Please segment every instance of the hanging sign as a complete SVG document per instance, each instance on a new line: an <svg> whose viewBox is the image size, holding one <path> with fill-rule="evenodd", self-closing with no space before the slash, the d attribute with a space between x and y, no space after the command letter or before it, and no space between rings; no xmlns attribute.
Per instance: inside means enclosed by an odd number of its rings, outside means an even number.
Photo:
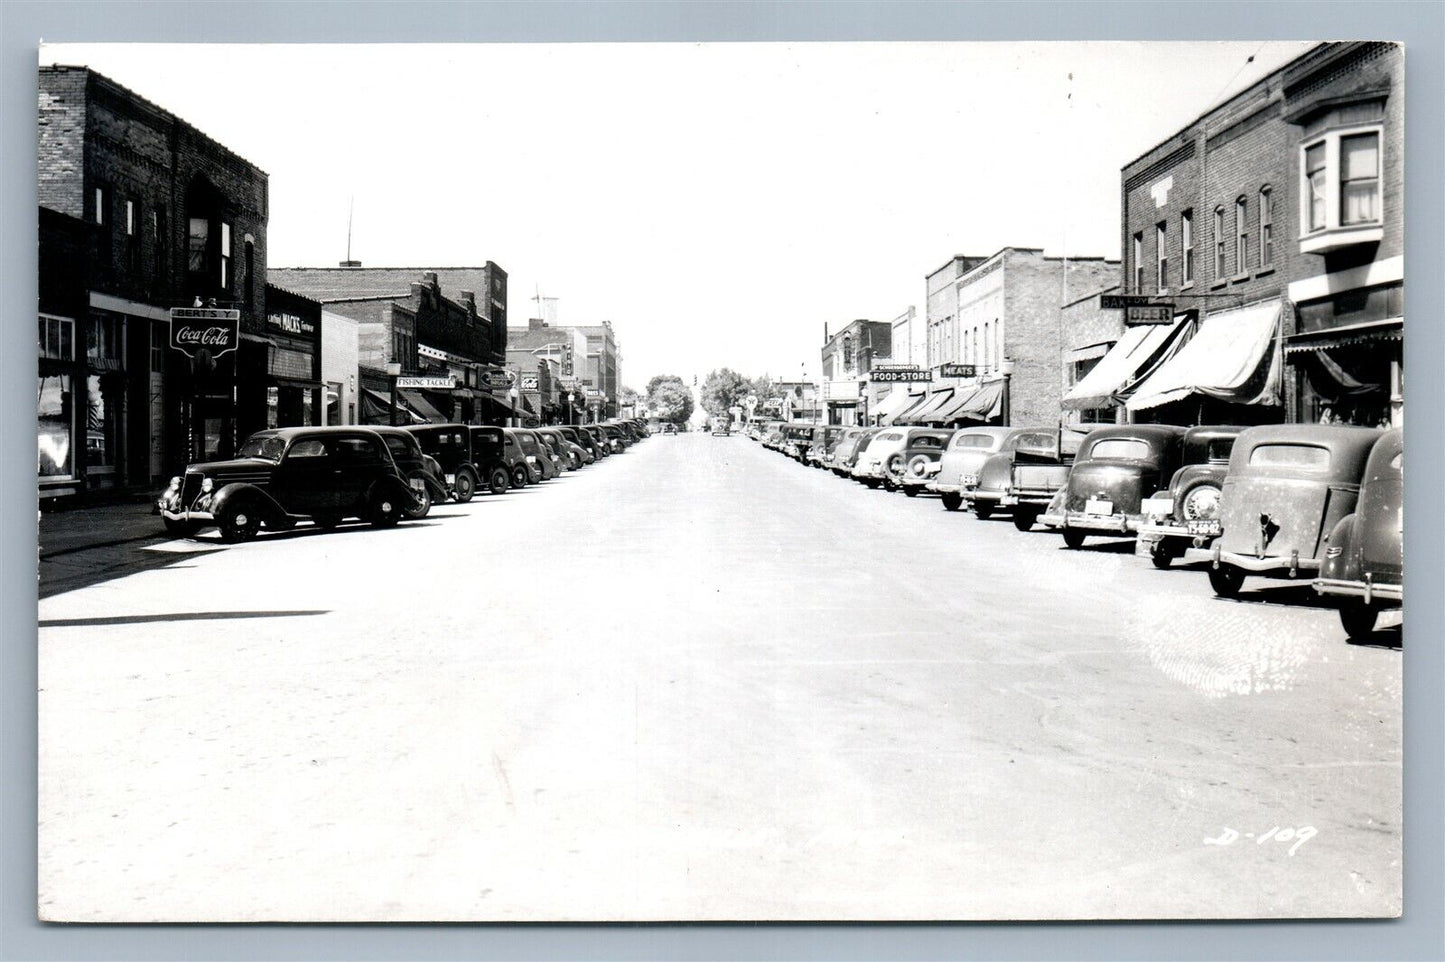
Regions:
<svg viewBox="0 0 1445 962"><path fill-rule="evenodd" d="M456 387L455 379L450 376L398 376L395 384L399 388L413 389L452 390Z"/></svg>
<svg viewBox="0 0 1445 962"><path fill-rule="evenodd" d="M970 378L976 376L976 366L972 364L952 363L943 363L940 368L940 377L947 378Z"/></svg>
<svg viewBox="0 0 1445 962"><path fill-rule="evenodd" d="M198 308L173 308L170 312L170 333L169 346L191 358L203 351L214 358L236 350L239 340L239 327L240 311L236 309Z"/></svg>

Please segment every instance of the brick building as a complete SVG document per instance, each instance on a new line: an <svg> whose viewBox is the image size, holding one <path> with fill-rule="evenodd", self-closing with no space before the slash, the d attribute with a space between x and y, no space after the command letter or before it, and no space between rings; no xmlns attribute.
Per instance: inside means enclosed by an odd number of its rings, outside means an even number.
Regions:
<svg viewBox="0 0 1445 962"><path fill-rule="evenodd" d="M538 378L534 397L529 399L523 387L520 400L535 400L534 415L547 422L555 420L565 423L576 423L586 419L587 414L582 373L588 354L588 336L577 328L551 325L541 319L532 318L526 328L512 328L508 334L507 366L519 379L526 373ZM544 381L550 386L544 390ZM524 416L527 407L522 404Z"/></svg>
<svg viewBox="0 0 1445 962"><path fill-rule="evenodd" d="M41 288L57 273L84 280L84 301L67 304L65 314L48 312L59 347L43 338L41 356L71 346L74 368L40 391L69 396L65 413L49 420L52 437L67 418L69 469L41 483L42 493L79 493L110 487L151 487L189 461L228 456L240 437L265 424L274 339L266 323L265 263L268 186L266 173L159 106L86 67L51 66L38 71L38 194L41 208L90 225L83 238L42 213ZM171 310L199 303L240 312L222 351L195 351L195 359L170 346Z"/></svg>
<svg viewBox="0 0 1445 962"><path fill-rule="evenodd" d="M599 325L585 325L575 328L587 338L587 360L582 372L582 386L587 399L587 405L595 421L618 416L619 393L621 389L620 368L621 357L618 342L610 321L604 321Z"/></svg>
<svg viewBox="0 0 1445 962"><path fill-rule="evenodd" d="M825 339L821 354L823 378L822 388L827 423L847 425L864 424L883 396L888 393L888 385L873 382L868 376L874 364L893 360L893 342L894 322L879 322L859 319L851 322Z"/></svg>
<svg viewBox="0 0 1445 962"><path fill-rule="evenodd" d="M489 260L483 267L445 268L366 268L358 265L333 268L273 268L269 275L277 283L317 299L327 311L354 319L358 327L358 418L362 424L398 421L458 421L464 423L501 423L511 416L510 384L502 375L506 358L506 272ZM400 388L392 409L391 370L399 376L449 379L452 387Z"/></svg>
<svg viewBox="0 0 1445 962"><path fill-rule="evenodd" d="M957 257L927 276L928 314L928 370L934 375L927 392L905 408L891 412L894 423L954 423L968 421L1002 424L1052 424L1060 421L1063 387L1060 364L1066 338L1062 308L1071 291L1096 290L1116 279L1119 263L1096 257L1064 258L1044 256L1040 249L1007 247L988 257Z"/></svg>
<svg viewBox="0 0 1445 962"><path fill-rule="evenodd" d="M1123 290L1176 308L1160 331L1128 331L1071 401L1123 403L1130 419L1182 424L1338 420L1374 425L1400 419L1403 322L1403 56L1398 46L1382 43L1326 43L1309 51L1199 117L1122 169Z"/></svg>

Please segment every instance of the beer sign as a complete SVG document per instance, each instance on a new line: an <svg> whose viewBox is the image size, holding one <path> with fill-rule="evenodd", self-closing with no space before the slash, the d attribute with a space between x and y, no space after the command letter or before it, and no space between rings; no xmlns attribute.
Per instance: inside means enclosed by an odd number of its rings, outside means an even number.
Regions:
<svg viewBox="0 0 1445 962"><path fill-rule="evenodd" d="M198 308L173 308L170 312L170 333L169 346L191 358L204 351L214 358L236 350L239 342L239 327L240 311L236 309Z"/></svg>

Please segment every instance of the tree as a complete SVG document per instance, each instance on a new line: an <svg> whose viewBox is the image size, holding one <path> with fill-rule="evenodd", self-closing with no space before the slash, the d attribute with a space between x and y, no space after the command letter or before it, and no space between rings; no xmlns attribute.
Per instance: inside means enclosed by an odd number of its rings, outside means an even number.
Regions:
<svg viewBox="0 0 1445 962"><path fill-rule="evenodd" d="M703 408L714 416L728 416L730 408L742 405L749 392L749 382L743 376L727 367L709 372L702 386L701 393L701 403Z"/></svg>
<svg viewBox="0 0 1445 962"><path fill-rule="evenodd" d="M659 375L650 380L648 386L648 403L651 414L661 420L680 424L686 422L693 412L694 403L691 391L679 376L672 375Z"/></svg>

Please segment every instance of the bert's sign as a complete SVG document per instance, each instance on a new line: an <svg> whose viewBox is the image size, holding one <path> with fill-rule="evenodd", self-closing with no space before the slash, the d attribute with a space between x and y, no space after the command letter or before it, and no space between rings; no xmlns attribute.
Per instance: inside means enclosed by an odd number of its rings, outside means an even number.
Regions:
<svg viewBox="0 0 1445 962"><path fill-rule="evenodd" d="M170 312L170 347L192 357L204 350L214 358L235 350L239 340L239 310L210 308L173 308Z"/></svg>

